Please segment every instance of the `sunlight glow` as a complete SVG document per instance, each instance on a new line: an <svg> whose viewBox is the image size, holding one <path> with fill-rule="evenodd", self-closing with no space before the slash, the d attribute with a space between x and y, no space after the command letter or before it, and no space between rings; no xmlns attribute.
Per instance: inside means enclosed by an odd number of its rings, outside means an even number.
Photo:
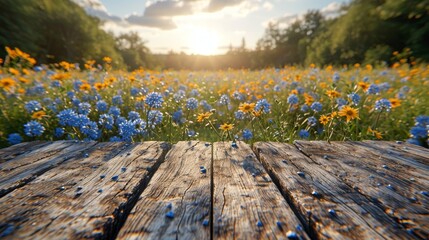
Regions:
<svg viewBox="0 0 429 240"><path fill-rule="evenodd" d="M211 55L216 54L218 51L218 45L219 39L218 34L212 31L205 29L196 29L194 30L193 30L189 37L189 50L191 54Z"/></svg>

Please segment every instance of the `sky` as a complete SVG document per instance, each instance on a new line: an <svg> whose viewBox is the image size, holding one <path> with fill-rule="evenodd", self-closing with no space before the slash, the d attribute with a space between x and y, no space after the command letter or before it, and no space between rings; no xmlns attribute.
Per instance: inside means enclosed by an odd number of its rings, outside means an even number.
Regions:
<svg viewBox="0 0 429 240"><path fill-rule="evenodd" d="M225 53L231 44L234 48L241 46L242 39L245 39L246 47L250 49L254 48L258 39L262 38L269 22L277 22L282 26L286 26L310 10L319 10L327 17L337 16L339 7L349 0L72 0L85 9L87 13L103 20L103 29L112 32L116 35L132 31L138 33L152 53L166 53L170 51L207 55L220 54Z"/></svg>

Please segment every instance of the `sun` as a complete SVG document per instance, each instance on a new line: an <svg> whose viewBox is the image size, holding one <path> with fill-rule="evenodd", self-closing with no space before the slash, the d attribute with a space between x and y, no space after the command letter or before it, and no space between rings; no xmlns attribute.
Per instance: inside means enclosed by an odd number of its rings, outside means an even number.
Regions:
<svg viewBox="0 0 429 240"><path fill-rule="evenodd" d="M191 32L189 40L189 49L192 54L211 55L217 54L218 48L219 37L216 32L208 30L209 29L196 29Z"/></svg>

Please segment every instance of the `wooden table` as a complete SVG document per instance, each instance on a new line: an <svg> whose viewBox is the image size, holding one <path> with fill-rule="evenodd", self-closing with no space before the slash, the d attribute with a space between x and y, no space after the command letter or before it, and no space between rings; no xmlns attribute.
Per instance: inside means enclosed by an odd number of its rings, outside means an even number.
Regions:
<svg viewBox="0 0 429 240"><path fill-rule="evenodd" d="M65 141L50 142L28 142L0 150L0 239L80 239L84 238L107 239L429 239L429 149L403 143L374 141L354 142L339 142L297 141L293 144L260 142L250 146L244 143L183 141L172 145L160 142L147 142L130 144Z"/></svg>

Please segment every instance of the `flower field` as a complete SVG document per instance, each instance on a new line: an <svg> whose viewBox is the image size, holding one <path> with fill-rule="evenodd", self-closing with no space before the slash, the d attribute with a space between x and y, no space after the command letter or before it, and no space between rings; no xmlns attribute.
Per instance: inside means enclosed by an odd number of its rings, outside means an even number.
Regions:
<svg viewBox="0 0 429 240"><path fill-rule="evenodd" d="M65 139L134 142L150 140L175 141L197 139L205 141L240 140L249 142L262 141L272 141L289 142L297 139L320 140L362 140L367 139L404 140L427 147L429 123L429 66L410 63L397 53L397 62L391 67L374 67L370 65L360 65L336 67L321 67L312 65L305 69L289 66L279 69L271 68L257 71L241 70L191 72L187 71L153 71L142 69L131 72L112 70L110 58L106 57L103 62L88 61L82 66L65 62L52 65L38 66L33 58L18 49L7 49L9 55L1 60L0 77L1 95L0 130L1 146L6 146L24 141Z"/></svg>

